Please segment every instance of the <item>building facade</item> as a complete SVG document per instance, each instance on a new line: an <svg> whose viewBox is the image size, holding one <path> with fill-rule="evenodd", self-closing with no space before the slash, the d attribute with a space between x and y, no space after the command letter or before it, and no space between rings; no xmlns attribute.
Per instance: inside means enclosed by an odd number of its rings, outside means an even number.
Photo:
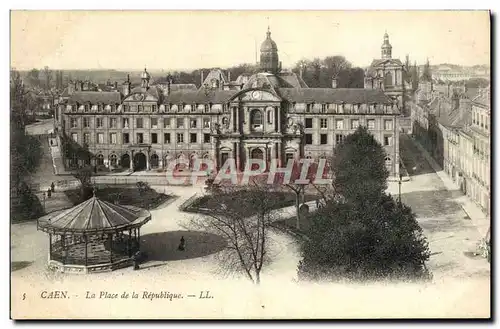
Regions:
<svg viewBox="0 0 500 329"><path fill-rule="evenodd" d="M261 47L261 72L250 76L238 77L235 82L236 88L223 88L232 82L216 72L207 76L203 85L195 91L190 88L173 91L169 86L162 88L151 82L151 77L146 69L141 75L142 85L132 89L129 81L124 82L122 92L75 92L60 107L64 136L72 143L87 148L91 156L84 159L68 159L68 165L94 162L100 168L137 170L166 169L176 159L187 161L192 165L197 158L214 160L218 168L229 158L235 158L237 169L242 170L247 166L249 159L262 159L268 162L275 158L284 166L289 159L310 158L315 159L332 157L335 146L340 143L359 126L366 126L383 146L387 154L386 164L392 177L399 177L399 107L380 89L339 89L333 79L331 88L309 88L298 75L282 70L278 57L278 49L268 29L266 38Z"/></svg>

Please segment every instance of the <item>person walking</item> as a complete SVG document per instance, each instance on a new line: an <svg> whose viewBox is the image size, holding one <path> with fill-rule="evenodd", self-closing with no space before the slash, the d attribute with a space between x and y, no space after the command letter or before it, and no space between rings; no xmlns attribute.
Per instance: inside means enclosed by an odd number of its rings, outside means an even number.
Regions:
<svg viewBox="0 0 500 329"><path fill-rule="evenodd" d="M180 240L180 245L179 243L178 250L180 251L184 251L185 249L185 240L183 236L182 236Z"/></svg>

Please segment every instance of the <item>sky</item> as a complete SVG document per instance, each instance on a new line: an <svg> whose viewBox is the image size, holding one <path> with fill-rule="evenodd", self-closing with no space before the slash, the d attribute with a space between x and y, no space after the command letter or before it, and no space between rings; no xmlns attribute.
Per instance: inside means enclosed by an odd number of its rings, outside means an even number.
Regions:
<svg viewBox="0 0 500 329"><path fill-rule="evenodd" d="M380 49L385 31L389 34L393 57L404 61L406 54L419 64L423 64L428 57L431 64L448 63L463 65L490 64L490 24L488 11L11 11L11 66L19 70L26 70L48 66L53 69L98 69L139 70L146 67L152 70L172 70L211 67L227 67L243 63L255 63L256 54L265 38L268 24L272 32L271 37L277 44L282 67L292 67L299 59L343 55L355 66L368 66L374 58L380 58Z"/></svg>

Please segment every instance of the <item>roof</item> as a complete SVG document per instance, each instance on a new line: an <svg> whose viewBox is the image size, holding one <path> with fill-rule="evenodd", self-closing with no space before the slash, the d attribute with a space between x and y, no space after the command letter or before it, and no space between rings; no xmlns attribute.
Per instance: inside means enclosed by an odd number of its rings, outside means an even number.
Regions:
<svg viewBox="0 0 500 329"><path fill-rule="evenodd" d="M172 92L179 91L194 90L192 91L197 90L197 88L195 84L171 84L170 87L170 91Z"/></svg>
<svg viewBox="0 0 500 329"><path fill-rule="evenodd" d="M146 93L151 95L158 99L160 99L161 95L163 94L161 90L157 89L159 88L155 86L150 86L149 88L145 88L140 86L133 88L130 93L130 94L139 93Z"/></svg>
<svg viewBox="0 0 500 329"><path fill-rule="evenodd" d="M307 88L307 85L297 76L293 73L275 74L270 73L266 72L261 72L253 75L244 83L243 89L254 88L254 83L257 82L257 86L255 87L262 88L268 86L275 88Z"/></svg>
<svg viewBox="0 0 500 329"><path fill-rule="evenodd" d="M151 215L147 210L131 206L117 205L99 199L94 196L72 208L47 215L39 219L38 228L46 232L60 233L64 232L83 233L94 233L107 232L127 229L140 226L144 224L151 219Z"/></svg>
<svg viewBox="0 0 500 329"><path fill-rule="evenodd" d="M175 104L184 103L197 103L201 104L208 103L223 103L228 101L233 96L239 91L235 90L207 90L201 89L194 91L178 91L172 92L165 98L165 103L171 103Z"/></svg>
<svg viewBox="0 0 500 329"><path fill-rule="evenodd" d="M306 84L300 76L295 73L291 72L281 72L280 74L279 72L279 77L286 81L287 83L291 85L295 88L308 88L307 84Z"/></svg>
<svg viewBox="0 0 500 329"><path fill-rule="evenodd" d="M87 91L81 91L83 92L78 91L73 93L69 96L69 100L73 102L83 103L88 102L92 104L102 103L107 104L121 103L121 94L118 92L109 92Z"/></svg>
<svg viewBox="0 0 500 329"><path fill-rule="evenodd" d="M474 98L471 100L475 103L481 105L485 107L490 107L491 105L491 99L489 93L489 92L487 93L483 93L478 95Z"/></svg>
<svg viewBox="0 0 500 329"><path fill-rule="evenodd" d="M388 59L374 59L371 64L371 65L369 66L374 67L382 65L396 65L403 66L403 64L400 59L395 59L392 58Z"/></svg>
<svg viewBox="0 0 500 329"><path fill-rule="evenodd" d="M305 102L328 103L339 103L341 102L354 104L369 103L393 103L390 99L383 91L376 89L346 88L339 88L335 89L331 88L303 88L299 89L295 88L280 88L279 93L281 97L291 102Z"/></svg>

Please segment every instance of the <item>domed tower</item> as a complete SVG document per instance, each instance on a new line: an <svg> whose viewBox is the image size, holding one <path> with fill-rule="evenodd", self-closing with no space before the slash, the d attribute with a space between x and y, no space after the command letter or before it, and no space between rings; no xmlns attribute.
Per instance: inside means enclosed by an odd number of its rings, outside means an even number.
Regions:
<svg viewBox="0 0 500 329"><path fill-rule="evenodd" d="M390 43L389 42L389 37L387 33L387 31L384 35L384 42L381 48L382 59L391 59L392 57L392 47Z"/></svg>
<svg viewBox="0 0 500 329"><path fill-rule="evenodd" d="M280 66L277 46L275 42L271 38L271 34L270 29L268 26L267 36L261 45L260 52L261 52L260 57L260 66L262 71L273 73L278 73L280 70Z"/></svg>
<svg viewBox="0 0 500 329"><path fill-rule="evenodd" d="M149 88L149 82L151 77L149 73L148 73L146 68L145 68L141 75L141 81L142 79L141 87L146 88L146 89Z"/></svg>

